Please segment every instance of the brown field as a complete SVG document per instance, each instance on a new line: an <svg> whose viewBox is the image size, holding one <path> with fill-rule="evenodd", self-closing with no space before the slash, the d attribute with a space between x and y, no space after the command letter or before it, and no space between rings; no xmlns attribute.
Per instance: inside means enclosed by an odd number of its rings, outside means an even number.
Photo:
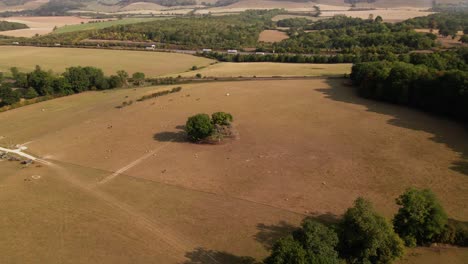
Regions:
<svg viewBox="0 0 468 264"><path fill-rule="evenodd" d="M360 11L322 11L321 16L324 17L330 17L338 15L343 15L351 17L366 19L371 15L374 17L381 16L385 22L398 22L406 20L411 18L425 16L432 14L433 12L422 11L415 9L410 8L408 9L380 9Z"/></svg>
<svg viewBox="0 0 468 264"><path fill-rule="evenodd" d="M240 77L238 76L247 77L262 77L281 76L285 77L298 76L342 76L351 72L351 64L318 64L284 63L258 62L260 63L217 63L196 71L190 71L178 74L172 74L171 76L193 77L199 73L203 76L212 77Z"/></svg>
<svg viewBox="0 0 468 264"><path fill-rule="evenodd" d="M100 68L108 75L113 74L119 70L126 70L131 74L138 71L145 73L148 77L171 74L188 70L193 66L203 67L213 63L213 60L195 56L182 54L155 52L110 50L88 49L62 48L44 48L32 47L10 46L0 46L0 71L8 72L11 67L17 67L21 70L25 71L34 69L35 65L40 65L43 69L52 70L57 73L61 73L67 68L73 66L92 66Z"/></svg>
<svg viewBox="0 0 468 264"><path fill-rule="evenodd" d="M265 30L263 31L262 31L259 37L259 41L262 42L271 42L269 43L279 42L285 39L288 39L289 37L286 33L278 30Z"/></svg>
<svg viewBox="0 0 468 264"><path fill-rule="evenodd" d="M28 142L29 152L46 159L53 164L20 169L17 163L0 161L0 212L4 217L0 230L8 240L0 244L0 259L1 263L153 263L245 263L247 255L260 260L266 255L271 242L298 224L304 215L331 218L341 215L357 196L364 196L372 200L378 211L389 217L397 210L393 200L409 186L431 188L439 197L450 217L463 221L468 221L468 176L462 166L466 163L467 131L459 124L402 107L362 99L354 95L351 88L342 84L343 80L319 79L313 80L225 82L184 85L182 92L134 104L122 109L114 108L123 101L136 99L145 94L172 87L151 87L79 94L0 113L0 145L13 145ZM187 117L196 113L226 111L234 115L240 139L221 145L199 145L186 142L181 129ZM402 263L465 263L468 249L422 248L410 251ZM32 180L31 175L41 175L40 179Z"/></svg>
<svg viewBox="0 0 468 264"><path fill-rule="evenodd" d="M93 20L91 19L68 16L56 17L16 17L0 18L0 20L22 23L27 25L30 27L27 29L4 31L0 32L1 35L16 37L31 37L37 34L42 35L47 34L53 31L54 27L61 27L67 25L73 25L82 23L86 23Z"/></svg>

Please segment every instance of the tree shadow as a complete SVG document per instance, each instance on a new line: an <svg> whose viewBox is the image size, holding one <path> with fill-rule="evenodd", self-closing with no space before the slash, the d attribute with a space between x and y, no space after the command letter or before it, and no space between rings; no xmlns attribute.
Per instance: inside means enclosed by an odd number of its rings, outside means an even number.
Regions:
<svg viewBox="0 0 468 264"><path fill-rule="evenodd" d="M291 234L295 231L300 227L283 221L281 221L277 224L271 225L262 224L264 223L257 224L257 228L258 232L254 236L255 240L263 245L267 250L271 250L273 246L278 240L287 236ZM329 212L324 214L317 213L313 213L310 215L305 217L305 219L310 219L316 221L325 225L329 227L335 227L342 217Z"/></svg>
<svg viewBox="0 0 468 264"><path fill-rule="evenodd" d="M214 250L210 250L200 247L192 251L185 254L185 256L188 260L180 264L221 264L219 263L226 264L260 264L260 262L257 262L254 258L246 256L237 256L233 254Z"/></svg>
<svg viewBox="0 0 468 264"><path fill-rule="evenodd" d="M449 168L453 170L468 176L468 139L467 126L460 121L454 120L448 117L438 115L424 112L415 108L411 108L400 105L396 105L375 100L367 99L361 97L357 95L355 89L351 86L343 85L343 79L327 79L328 88L315 90L326 95L326 98L336 101L366 106L367 111L392 116L393 118L388 121L388 124L413 130L426 132L433 135L430 139L437 143L443 144L459 154L460 160L454 162ZM457 125L461 129L454 129ZM435 119L439 122L434 122Z"/></svg>
<svg viewBox="0 0 468 264"><path fill-rule="evenodd" d="M178 142L180 143L187 142L187 138L184 126L179 126L175 127L180 131L169 132L169 131L157 133L153 136L153 139L160 142Z"/></svg>
<svg viewBox="0 0 468 264"><path fill-rule="evenodd" d="M269 250L272 248L276 241L291 234L294 231L298 229L298 227L294 225L284 222L286 221L282 221L275 225L268 225L261 223L257 225L258 233L254 235L255 240L261 243L265 248Z"/></svg>

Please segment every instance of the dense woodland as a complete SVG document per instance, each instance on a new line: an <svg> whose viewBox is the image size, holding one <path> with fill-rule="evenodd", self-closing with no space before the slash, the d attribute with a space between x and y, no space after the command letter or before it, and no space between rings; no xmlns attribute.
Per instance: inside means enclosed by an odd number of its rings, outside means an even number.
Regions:
<svg viewBox="0 0 468 264"><path fill-rule="evenodd" d="M420 17L408 20L402 23L417 28L426 28L434 30L438 30L441 35L447 36L451 36L455 37L458 31L463 31L468 35L468 11L460 11L456 12L446 12L438 13L424 17Z"/></svg>
<svg viewBox="0 0 468 264"><path fill-rule="evenodd" d="M23 29L30 28L26 25L21 23L13 22L4 21L0 21L0 31L5 31L12 30Z"/></svg>
<svg viewBox="0 0 468 264"><path fill-rule="evenodd" d="M22 99L35 99L33 98L45 99L73 94L91 90L103 90L117 88L123 86L127 81L128 75L125 71L120 71L115 75L106 77L101 69L90 67L74 67L68 68L62 75L57 75L50 71L44 71L37 65L35 70L27 73L21 72L16 68L11 68L11 78L4 78L0 72L0 107L16 104Z"/></svg>
<svg viewBox="0 0 468 264"><path fill-rule="evenodd" d="M353 66L351 77L352 81L358 88L358 93L364 97L419 108L423 110L439 114L447 115L461 119L468 123L468 48L464 48L456 51L452 51L430 54L413 54L409 56L405 56L405 61L399 61L395 62L385 61L359 63Z"/></svg>
<svg viewBox="0 0 468 264"><path fill-rule="evenodd" d="M390 52L395 53L405 53L414 50L428 49L434 47L436 36L429 33L418 33L411 29L411 27L400 24L383 23L380 17L365 20L357 18L351 18L342 16L338 16L331 19L322 20L297 28L292 28L289 33L291 38L274 44L273 49L278 52L305 53L316 53L323 49L330 50L337 50L347 53L375 52L382 53ZM303 19L299 19L298 23L304 23ZM292 24L291 19L287 24Z"/></svg>

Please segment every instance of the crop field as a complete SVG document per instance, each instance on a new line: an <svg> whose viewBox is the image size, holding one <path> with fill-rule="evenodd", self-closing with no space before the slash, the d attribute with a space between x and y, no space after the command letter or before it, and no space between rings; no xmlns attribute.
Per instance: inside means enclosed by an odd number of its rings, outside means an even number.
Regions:
<svg viewBox="0 0 468 264"><path fill-rule="evenodd" d="M290 63L257 62L259 63L220 63L214 64L202 69L194 71L190 71L179 74L175 74L171 76L181 75L183 77L193 77L198 73L203 76L212 77L255 77L253 76L262 77L281 76L285 77L294 76L342 76L351 72L351 64L312 64Z"/></svg>
<svg viewBox="0 0 468 264"><path fill-rule="evenodd" d="M434 13L433 12L421 11L417 9L410 8L408 9L377 9L373 10L345 11L337 10L339 11L322 11L320 17L330 17L339 15L343 15L351 17L366 19L371 15L374 17L381 16L385 22L400 22L411 18L418 17L427 16Z"/></svg>
<svg viewBox="0 0 468 264"><path fill-rule="evenodd" d="M2 59L0 62L0 71L8 72L11 67L17 67L21 70L30 70L34 69L35 65L40 65L43 69L52 70L58 73L63 72L67 67L76 66L94 66L102 69L107 74L113 74L119 70L126 70L131 74L138 71L144 73L148 76L155 76L171 74L188 70L193 66L204 67L214 62L209 59L182 54L170 53L135 51L102 50L94 49L56 48L21 47L7 46L0 46L0 56Z"/></svg>
<svg viewBox="0 0 468 264"><path fill-rule="evenodd" d="M0 113L0 145L7 146L26 143L27 152L47 160L50 164L23 168L16 162L0 161L0 214L4 215L0 231L9 240L0 243L0 251L10 253L0 255L1 263L63 263L67 260L84 263L253 263L252 258L259 260L265 257L272 242L291 230L306 216L327 218L340 216L356 197L364 196L372 201L379 212L389 217L396 211L395 198L410 186L431 188L439 197L450 217L463 221L468 221L468 179L465 171L459 169L457 164L466 162L466 130L459 124L406 108L358 98L342 79L316 79L310 80L255 81L185 84L181 92L133 104L120 110L116 108L122 101L135 100L144 95L171 88L163 86L81 93ZM239 139L220 145L204 145L187 143L182 128L188 116L202 112L211 113L217 111L232 112ZM468 254L468 249L435 247L412 249L400 263L464 263Z"/></svg>
<svg viewBox="0 0 468 264"><path fill-rule="evenodd" d="M163 18L123 18L125 19L106 21L94 23L90 23L71 25L67 25L59 28L52 33L63 33L79 31L88 30L93 30L105 28L117 25L122 25L138 23L143 22L147 22L160 19L165 19Z"/></svg>
<svg viewBox="0 0 468 264"><path fill-rule="evenodd" d="M43 35L52 32L55 27L62 27L66 25L75 25L88 22L94 20L85 18L66 16L47 17L16 17L0 18L2 20L21 23L28 25L28 29L5 31L1 32L1 35L16 37L32 37L36 35Z"/></svg>
<svg viewBox="0 0 468 264"><path fill-rule="evenodd" d="M286 33L278 30L266 30L262 31L259 37L259 41L262 42L268 42L272 43L275 42L279 42L285 39L288 39L289 37Z"/></svg>

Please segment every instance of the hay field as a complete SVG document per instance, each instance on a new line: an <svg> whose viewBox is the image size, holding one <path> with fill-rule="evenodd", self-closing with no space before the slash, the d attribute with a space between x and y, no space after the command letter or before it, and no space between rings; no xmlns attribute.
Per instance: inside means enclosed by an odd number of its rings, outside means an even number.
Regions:
<svg viewBox="0 0 468 264"><path fill-rule="evenodd" d="M285 77L290 76L337 76L335 75L343 76L343 75L351 72L351 64L312 64L290 63L281 63L259 62L257 63L218 63L199 70L186 72L179 74L171 75L174 76L193 77L199 73L203 76L212 77L237 77L241 76L246 77L251 77L255 76L260 77L283 76Z"/></svg>
<svg viewBox="0 0 468 264"><path fill-rule="evenodd" d="M0 250L11 253L0 255L0 262L42 263L63 263L63 258L72 262L101 263L208 263L212 257L220 263L240 263L249 256L260 260L266 256L271 240L298 224L303 216L341 215L357 196L365 196L373 201L378 211L389 217L397 210L393 200L409 186L432 188L452 218L468 221L468 177L455 167L468 147L466 131L461 125L409 109L359 98L340 80L315 80L226 82L183 85L182 92L116 109L122 101L134 100L145 94L174 86L83 93L0 113L0 145L28 143L29 152L49 160L54 165L21 169L16 163L0 162L0 186L5 187L1 194L0 213L7 217L0 229L5 236L11 237L7 243L0 243ZM232 112L240 138L227 144L215 146L198 145L185 142L180 127L191 114L221 111ZM430 249L416 249L401 263L423 263L430 255L444 263L463 264L468 250L438 248L436 254ZM37 180L28 180L34 175L43 176ZM119 170L125 175L114 175Z"/></svg>
<svg viewBox="0 0 468 264"><path fill-rule="evenodd" d="M67 67L74 66L94 66L102 69L107 74L113 74L119 70L125 70L131 73L139 71L144 73L148 76L157 76L181 72L188 70L194 65L200 67L206 66L213 62L209 59L182 54L170 53L135 51L104 50L94 49L56 48L22 47L6 46L0 46L0 56L2 59L0 62L0 71L7 72L13 66L17 67L21 70L33 70L36 64L45 69L50 69L58 73L63 72Z"/></svg>
<svg viewBox="0 0 468 264"><path fill-rule="evenodd" d="M381 16L385 22L400 22L412 18L416 17L427 16L434 13L432 12L422 11L415 9L374 9L376 10L344 11L322 11L320 17L330 17L339 15L343 15L351 17L366 19L369 18L369 15L373 15L373 17Z"/></svg>
<svg viewBox="0 0 468 264"><path fill-rule="evenodd" d="M6 31L2 31L1 35L16 37L32 37L37 34L42 35L47 34L53 31L54 27L62 27L68 25L75 25L88 22L94 20L90 19L70 16L44 17L16 17L0 18L0 20L22 23L27 25L30 27L27 29L16 30Z"/></svg>
<svg viewBox="0 0 468 264"><path fill-rule="evenodd" d="M268 42L270 43L279 42L285 39L288 39L289 37L286 33L278 30L263 30L259 36L259 41L262 42Z"/></svg>

